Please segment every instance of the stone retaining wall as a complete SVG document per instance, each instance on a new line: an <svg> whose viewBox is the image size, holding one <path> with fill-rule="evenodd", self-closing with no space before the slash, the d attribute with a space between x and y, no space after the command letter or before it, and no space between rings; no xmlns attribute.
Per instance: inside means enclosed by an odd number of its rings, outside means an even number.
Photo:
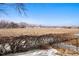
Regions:
<svg viewBox="0 0 79 59"><path fill-rule="evenodd" d="M34 48L37 48L42 45L50 44L66 41L64 40L68 40L73 39L73 36L71 36L64 34L45 34L47 35L34 36L30 36L26 35L17 37L1 37L0 40L0 55L4 55L9 53L13 53L20 52L27 51Z"/></svg>

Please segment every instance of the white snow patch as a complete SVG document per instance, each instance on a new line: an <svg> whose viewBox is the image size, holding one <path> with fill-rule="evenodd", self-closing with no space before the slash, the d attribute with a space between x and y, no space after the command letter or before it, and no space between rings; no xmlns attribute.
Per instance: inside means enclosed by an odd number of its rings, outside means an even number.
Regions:
<svg viewBox="0 0 79 59"><path fill-rule="evenodd" d="M60 56L55 53L59 52L55 49L51 48L50 49L42 50L38 49L25 52L12 54L9 54L10 57L10 55L13 56Z"/></svg>
<svg viewBox="0 0 79 59"><path fill-rule="evenodd" d="M11 49L10 45L7 43L6 43L4 47L6 50L6 51L10 51Z"/></svg>

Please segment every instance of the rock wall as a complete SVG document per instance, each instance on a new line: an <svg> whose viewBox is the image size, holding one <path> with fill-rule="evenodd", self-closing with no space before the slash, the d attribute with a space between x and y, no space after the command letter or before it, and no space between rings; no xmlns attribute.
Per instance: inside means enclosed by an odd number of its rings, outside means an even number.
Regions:
<svg viewBox="0 0 79 59"><path fill-rule="evenodd" d="M25 35L17 37L1 37L0 40L0 55L4 55L9 53L13 53L20 52L27 51L34 48L38 48L40 46L48 44L52 44L65 41L66 40L74 39L73 38L73 36L71 36L64 34L47 34L45 35L35 36L31 36Z"/></svg>

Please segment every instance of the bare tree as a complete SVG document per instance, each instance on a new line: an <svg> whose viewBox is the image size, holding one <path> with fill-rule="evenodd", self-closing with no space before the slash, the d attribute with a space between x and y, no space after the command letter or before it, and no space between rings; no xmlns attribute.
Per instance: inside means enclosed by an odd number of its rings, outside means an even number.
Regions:
<svg viewBox="0 0 79 59"><path fill-rule="evenodd" d="M4 6L11 7L15 10L17 10L15 11L19 13L17 14L20 14L22 16L27 16L26 10L27 11L26 7L24 3L0 3L0 6ZM3 22L1 19L0 24L0 28L15 28L20 26L18 24L13 22L9 23L3 20ZM9 15L9 14L6 9L7 8L0 8L0 18L4 16L2 15L7 15L5 16ZM21 23L20 27L24 27L23 28L27 25L25 23Z"/></svg>
<svg viewBox="0 0 79 59"><path fill-rule="evenodd" d="M18 28L19 27L17 23L11 22L9 25L10 28Z"/></svg>
<svg viewBox="0 0 79 59"><path fill-rule="evenodd" d="M26 6L25 5L27 4L21 3L0 3L0 6L5 6L6 5L8 7L13 7L15 9L13 10L17 10L15 11L19 13L18 14L22 15L20 16L25 16L23 15L27 16L26 10L27 12ZM0 16L1 14L1 13L6 14L8 14L5 8L1 8L3 9L0 8Z"/></svg>
<svg viewBox="0 0 79 59"><path fill-rule="evenodd" d="M0 28L6 28L8 24L8 22L4 20L1 20L0 23Z"/></svg>

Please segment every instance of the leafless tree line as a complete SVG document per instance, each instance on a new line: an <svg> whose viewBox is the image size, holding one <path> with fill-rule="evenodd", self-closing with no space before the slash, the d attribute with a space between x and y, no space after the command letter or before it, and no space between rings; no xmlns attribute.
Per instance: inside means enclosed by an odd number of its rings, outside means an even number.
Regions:
<svg viewBox="0 0 79 59"><path fill-rule="evenodd" d="M48 26L40 25L30 24L23 22L18 23L16 22L12 22L14 21L10 22L5 20L1 20L0 23L0 28L24 28L28 27L35 28L33 27L44 28L66 28L70 29L75 28L79 28L79 26Z"/></svg>
<svg viewBox="0 0 79 59"><path fill-rule="evenodd" d="M25 28L27 24L23 22L20 23L10 22L3 20L1 20L0 23L0 28Z"/></svg>

